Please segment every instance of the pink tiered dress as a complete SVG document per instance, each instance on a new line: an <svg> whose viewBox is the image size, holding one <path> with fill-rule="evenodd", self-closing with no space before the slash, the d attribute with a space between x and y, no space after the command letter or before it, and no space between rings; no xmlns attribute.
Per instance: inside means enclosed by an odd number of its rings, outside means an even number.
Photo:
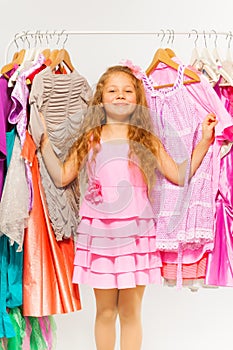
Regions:
<svg viewBox="0 0 233 350"><path fill-rule="evenodd" d="M128 156L129 146L127 141L119 140L102 142L94 163L90 162L92 151L90 152L87 170L88 178L88 187L84 192L80 209L81 220L78 227L78 231L74 264L73 283L87 284L95 288L105 289L116 288L120 289L127 288L132 288L138 285L146 285L152 283L161 284L161 262L160 253L156 250L155 239L155 229L154 214L148 197L147 186L138 165L134 161L129 165Z"/></svg>

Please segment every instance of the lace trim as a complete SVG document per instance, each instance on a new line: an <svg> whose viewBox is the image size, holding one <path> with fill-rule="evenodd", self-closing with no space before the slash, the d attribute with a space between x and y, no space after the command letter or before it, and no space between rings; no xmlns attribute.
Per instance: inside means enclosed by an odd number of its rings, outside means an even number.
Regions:
<svg viewBox="0 0 233 350"><path fill-rule="evenodd" d="M209 287L204 284L205 283L204 278L200 279L184 279L182 282L182 287L189 288L191 292L196 292L198 291L200 287ZM164 278L163 285L169 287L175 287L177 284L176 280L170 279L168 279Z"/></svg>
<svg viewBox="0 0 233 350"><path fill-rule="evenodd" d="M171 251L171 250L175 251L178 250L179 243L175 241L174 242L160 241L161 242L156 241L156 249L158 250L162 250L160 251L166 250Z"/></svg>
<svg viewBox="0 0 233 350"><path fill-rule="evenodd" d="M180 231L177 235L177 237L178 241L183 242L195 242L197 238L198 240L203 239L212 240L214 237L213 231L205 229L200 229L198 230L192 230L188 232L182 231Z"/></svg>
<svg viewBox="0 0 233 350"><path fill-rule="evenodd" d="M21 251L23 246L24 236L24 231L27 226L28 222L29 213L28 212L28 201L29 195L25 171L25 165L24 160L20 158L21 149L19 137L16 136L11 159L10 163L5 180L2 196L0 204L0 232L10 238L11 243L16 242L19 246L18 250Z"/></svg>
<svg viewBox="0 0 233 350"><path fill-rule="evenodd" d="M182 231L184 232L180 231L177 235L177 239L169 241L165 240L156 240L156 247L158 250L177 251L178 251L179 245L182 244L184 249L184 247L185 247L189 249L193 249L194 250L200 248L203 244L213 242L214 237L214 233L210 230L201 229L193 231L195 230L193 230L188 232Z"/></svg>

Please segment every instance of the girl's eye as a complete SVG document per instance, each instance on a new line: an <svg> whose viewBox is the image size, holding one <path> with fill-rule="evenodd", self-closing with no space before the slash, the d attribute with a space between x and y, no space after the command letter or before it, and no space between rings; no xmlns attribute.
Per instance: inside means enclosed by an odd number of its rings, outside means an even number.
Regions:
<svg viewBox="0 0 233 350"><path fill-rule="evenodd" d="M133 93L133 91L131 90L126 90L127 93Z"/></svg>

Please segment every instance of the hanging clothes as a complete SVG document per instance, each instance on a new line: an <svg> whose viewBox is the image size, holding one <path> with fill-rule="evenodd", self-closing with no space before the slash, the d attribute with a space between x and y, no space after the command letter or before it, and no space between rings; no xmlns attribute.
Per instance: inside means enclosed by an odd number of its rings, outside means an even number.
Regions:
<svg viewBox="0 0 233 350"><path fill-rule="evenodd" d="M184 244L188 249L190 245L194 248L198 248L205 243L210 243L210 249L213 238L213 213L211 191L212 146L210 148L203 162L190 181L182 187L177 186L171 183L163 177L158 175L158 179L155 191L155 209L158 214L156 243L159 250L178 251L179 243ZM159 137L167 150L178 163L188 160L188 169L189 171L190 157L193 149L201 137L201 123L197 117L197 113L195 107L191 102L185 88L182 84L184 67L180 66L174 87L167 90L154 90L152 83L149 89L148 80L145 76L143 80L147 79L147 95L151 99L150 104L154 117L155 129ZM211 189L205 192L200 200L200 191L204 188Z"/></svg>
<svg viewBox="0 0 233 350"><path fill-rule="evenodd" d="M203 211L199 211L199 218L204 222L200 226L206 228L209 224L210 241L199 247L195 243L190 246L191 250L186 249L182 251L182 267L184 276L191 278L201 278L205 277L203 273L206 262L205 252L210 252L213 248L213 244L214 232L213 227L214 223L215 197L217 190L220 165L220 148L223 141L227 139L232 139L233 135L232 117L227 112L211 86L206 79L200 76L200 83L192 84L188 84L182 87L182 90L187 90L182 103L171 102L174 108L180 111L181 123L185 123L182 120L186 114L190 120L190 114L197 123L201 123L207 113L214 112L220 121L216 127L216 141L208 153L194 177L199 174L200 179L196 182L200 186L197 192L199 196L204 194L207 201L206 205L203 201ZM147 93L149 105L152 110L160 98L161 105L164 103L161 96L166 96L167 101L171 97L168 92L167 96L162 89L161 93L152 88L154 84L159 85L174 82L177 77L177 72L173 69L167 67L161 64L151 75L150 79L144 79L144 83ZM168 277L177 273L177 267L179 258L179 254L173 251L170 246L167 252L165 246L161 254L162 258L167 267L162 271L169 271ZM209 210L209 216L210 220L205 220L203 213L207 214L205 210ZM211 171L214 158L215 169L212 175L214 179L211 179ZM185 100L187 106L181 111ZM180 60L175 57L173 59L180 64ZM160 119L160 114L156 113L155 117ZM173 125L173 130L177 130L176 125ZM195 224L197 219L195 214ZM206 185L202 188L205 181ZM171 114L170 110L167 115ZM164 112L164 120L166 115ZM187 268L187 273L184 272ZM200 245L200 238L198 242Z"/></svg>
<svg viewBox="0 0 233 350"><path fill-rule="evenodd" d="M12 244L15 242L19 245L17 250L21 251L23 247L24 231L27 226L27 221L29 216L28 207L28 202L29 194L26 176L25 171L25 164L22 158L20 157L21 149L20 141L18 136L16 136L14 144L13 154L11 160L7 173L3 190L2 197L0 204L0 230L3 234L9 238Z"/></svg>
<svg viewBox="0 0 233 350"><path fill-rule="evenodd" d="M17 131L20 138L21 146L22 148L25 140L25 133L27 128L28 122L27 107L29 91L26 82L26 78L29 74L42 65L45 59L43 55L40 54L37 61L30 65L29 69L24 69L20 74L17 79L13 90L11 96L12 101L13 99L13 107L10 113L8 118L9 122L16 125ZM30 212L32 206L33 198L32 183L31 176L30 165L26 163L25 165L26 169L27 180L29 189L29 200L28 207Z"/></svg>
<svg viewBox="0 0 233 350"><path fill-rule="evenodd" d="M34 195L34 203L28 222L28 227L25 233L24 246L23 306L23 312L24 316L42 316L76 311L81 308L78 285L72 285L72 274L74 254L74 243L72 239L64 239L63 241L57 242L51 226L40 176L38 161L36 155L36 147L29 133L27 131L25 141L21 156L31 164Z"/></svg>
<svg viewBox="0 0 233 350"><path fill-rule="evenodd" d="M40 55L37 61L32 63L28 62L27 69L22 70L13 87L7 88L10 92L7 96L10 102L8 110L4 103L2 115L6 119L4 131L8 128L7 122L16 125L7 135L1 134L7 138L9 145L6 153L10 153L10 145L14 146L13 156L10 163L7 159L5 163L10 165L6 175L0 209L0 223L3 235L1 239L1 284L0 288L1 294L1 313L0 323L1 337L8 337L4 342L9 349L28 349L49 350L54 346L54 335L55 331L52 318L44 315L51 315L57 313L66 313L81 309L78 285L72 285L72 274L74 254L74 244L72 238L57 242L51 226L45 196L40 181L38 162L34 161L36 148L27 132L29 107L28 100L30 88L27 84L27 76L31 77L35 71L39 71L47 67L43 63L45 58ZM17 269L8 264L8 258L17 263ZM24 315L17 311L17 306L23 305ZM22 301L22 271L24 271L23 290L24 299ZM14 285L11 276L15 276L12 272L17 274L17 280ZM15 131L17 131L15 142L11 141ZM38 236L38 227L42 228L42 234ZM7 85L6 79L2 78L5 89ZM40 224L36 219L41 212ZM8 275L10 288L5 281ZM37 304L35 300L35 295L39 295ZM6 311L6 306L10 308L9 315ZM17 200L11 199L15 193ZM33 198L35 192L38 198ZM17 296L17 301L11 298ZM26 328L21 325L26 322ZM24 270L23 267L23 253L24 255ZM48 279L43 279L46 274ZM21 258L21 264L17 259ZM32 282L37 278L35 284ZM42 266L42 271L38 267Z"/></svg>
<svg viewBox="0 0 233 350"><path fill-rule="evenodd" d="M69 149L72 144L79 135L78 131L92 93L91 89L86 80L75 70L69 74L53 74L49 66L35 76L31 87L30 100L31 111L30 118L30 130L38 148L40 142L40 138L43 132L43 128L41 121L40 113L44 116L47 126L50 140L58 157L63 161L66 157ZM39 160L42 182L45 192L50 218L57 240L70 237L75 236L78 222L79 195L77 190L78 188L77 180L64 188L57 188L54 184L48 173L39 150L37 154Z"/></svg>
<svg viewBox="0 0 233 350"><path fill-rule="evenodd" d="M11 99L12 88L8 88L8 83L7 79L3 76L1 76L0 79L0 198L1 200L2 191L4 183L5 173L6 175L6 161L7 155L6 136L6 132L10 131L12 129L12 125L9 124L8 120L8 116L10 111L12 107L12 103L13 103ZM12 70L8 73L10 77L14 72L16 68Z"/></svg>
<svg viewBox="0 0 233 350"><path fill-rule="evenodd" d="M15 332L6 308L14 308L22 305L22 278L23 256L23 252L17 252L18 248L18 244L10 245L9 238L3 234L0 238L0 261L1 265L0 268L0 316L0 338L6 337L10 338L15 336ZM6 147L7 153L8 164L10 164L10 169L14 169L16 165L17 173L19 170L18 165L18 160L22 162L19 157L20 153L20 149L19 140L15 136L15 130L13 129L7 139L10 146ZM11 198L11 202L18 199L11 197ZM2 205L1 201L0 205ZM4 197L4 190L3 195Z"/></svg>
<svg viewBox="0 0 233 350"><path fill-rule="evenodd" d="M223 145L221 155L219 186L216 198L216 211L215 242L213 251L209 254L208 258L206 279L206 283L208 284L220 286L233 286L233 241L232 237L233 227L233 186L232 182L233 170L232 166L233 162L233 156L232 141L231 143ZM219 81L214 88L219 97L223 102L226 108L233 118L233 86L220 86L221 79Z"/></svg>

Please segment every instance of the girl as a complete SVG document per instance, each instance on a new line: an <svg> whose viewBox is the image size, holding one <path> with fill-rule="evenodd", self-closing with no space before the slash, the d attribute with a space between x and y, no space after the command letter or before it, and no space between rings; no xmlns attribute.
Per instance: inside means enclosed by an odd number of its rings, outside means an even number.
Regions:
<svg viewBox="0 0 233 350"><path fill-rule="evenodd" d="M208 114L202 125L202 138L192 153L190 169L187 169L187 159L181 164L176 164L166 151L158 138L154 135L152 120L147 105L142 83L131 68L124 66L115 66L108 69L99 80L92 102L84 119L80 135L73 145L65 162L61 163L54 153L46 133L46 126L42 116L45 130L41 143L41 152L49 172L57 187L65 186L79 176L80 182L85 183L81 178L85 172L88 180L85 190L81 185L80 222L78 228L73 278L74 283L87 283L93 287L96 300L96 311L95 334L96 346L98 350L113 350L115 343L115 323L117 315L119 315L121 334L121 350L140 350L142 338L141 319L141 304L146 284L159 282L161 262L159 253L155 249L155 239L154 214L149 200L151 191L155 183L155 167L173 183L183 186L187 173L190 178L196 171L214 139L214 130L217 123L215 115Z"/></svg>

